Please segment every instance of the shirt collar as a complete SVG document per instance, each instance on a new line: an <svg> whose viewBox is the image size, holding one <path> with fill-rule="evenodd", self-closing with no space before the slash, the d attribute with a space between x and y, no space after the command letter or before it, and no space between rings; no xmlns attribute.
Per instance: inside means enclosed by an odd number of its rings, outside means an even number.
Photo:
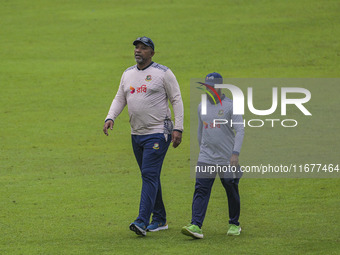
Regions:
<svg viewBox="0 0 340 255"><path fill-rule="evenodd" d="M139 69L137 65L136 66L139 71L142 71L146 69L151 66L154 62L152 61L149 65L142 69Z"/></svg>

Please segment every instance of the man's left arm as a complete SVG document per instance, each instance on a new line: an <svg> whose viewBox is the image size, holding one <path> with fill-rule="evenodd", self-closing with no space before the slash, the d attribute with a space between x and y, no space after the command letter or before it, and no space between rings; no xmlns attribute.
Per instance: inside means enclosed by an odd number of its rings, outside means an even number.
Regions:
<svg viewBox="0 0 340 255"><path fill-rule="evenodd" d="M172 105L174 113L175 123L173 131L172 136L173 147L175 148L181 143L183 128L183 122L184 116L183 103L182 99L179 85L175 76L170 69L168 69L165 74L164 79L166 92L170 102Z"/></svg>
<svg viewBox="0 0 340 255"><path fill-rule="evenodd" d="M236 133L235 137L235 141L233 150L232 155L230 159L230 165L233 166L238 166L239 164L239 156L241 149L243 141L244 135L244 128L242 115L232 115L232 123L239 123L237 124L233 124L233 128L235 129Z"/></svg>

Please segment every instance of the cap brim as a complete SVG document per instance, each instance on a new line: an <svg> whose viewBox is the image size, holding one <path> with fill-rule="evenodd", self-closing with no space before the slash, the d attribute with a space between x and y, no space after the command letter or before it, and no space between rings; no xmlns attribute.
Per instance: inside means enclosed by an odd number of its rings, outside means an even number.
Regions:
<svg viewBox="0 0 340 255"><path fill-rule="evenodd" d="M215 83L209 82L205 82L203 83L211 86L214 87L215 85Z"/></svg>
<svg viewBox="0 0 340 255"><path fill-rule="evenodd" d="M203 82L198 82L199 84L204 85L208 85L214 87L215 85L215 83L209 82L205 82L207 81Z"/></svg>
<svg viewBox="0 0 340 255"><path fill-rule="evenodd" d="M152 45L144 42L140 40L136 40L133 42L133 46L134 44L135 46L139 43L141 43L147 46L152 48L153 49Z"/></svg>

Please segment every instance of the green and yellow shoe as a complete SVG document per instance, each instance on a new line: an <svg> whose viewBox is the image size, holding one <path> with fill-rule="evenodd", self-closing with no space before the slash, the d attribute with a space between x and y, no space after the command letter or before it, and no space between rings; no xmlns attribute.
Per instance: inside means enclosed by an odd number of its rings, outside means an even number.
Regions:
<svg viewBox="0 0 340 255"><path fill-rule="evenodd" d="M189 224L188 226L184 226L181 230L181 233L185 235L190 236L197 239L201 239L203 238L203 234L201 228L200 229L197 225Z"/></svg>
<svg viewBox="0 0 340 255"><path fill-rule="evenodd" d="M229 231L228 229L227 235L234 236L240 235L241 229L241 227L234 224L230 224L229 227Z"/></svg>

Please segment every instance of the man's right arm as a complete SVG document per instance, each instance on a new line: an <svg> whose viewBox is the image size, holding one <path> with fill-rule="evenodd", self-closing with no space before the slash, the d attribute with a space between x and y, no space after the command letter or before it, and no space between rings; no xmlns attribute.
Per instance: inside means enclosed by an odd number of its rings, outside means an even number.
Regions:
<svg viewBox="0 0 340 255"><path fill-rule="evenodd" d="M124 92L124 88L123 83L124 73L123 76L122 76L119 88L115 97L113 100L107 116L105 120L105 123L103 129L104 134L108 136L108 132L107 131L109 127L112 130L114 123L115 120L122 111L127 103L126 98Z"/></svg>

